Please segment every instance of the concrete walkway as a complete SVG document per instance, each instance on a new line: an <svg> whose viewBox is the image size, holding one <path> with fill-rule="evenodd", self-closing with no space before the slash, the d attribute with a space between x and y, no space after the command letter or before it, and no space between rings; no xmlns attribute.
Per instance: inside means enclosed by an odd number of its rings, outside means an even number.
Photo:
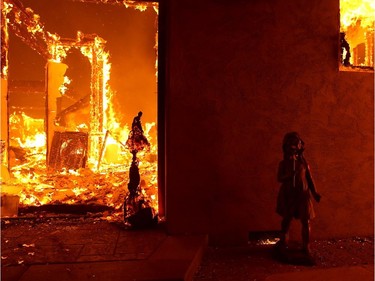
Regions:
<svg viewBox="0 0 375 281"><path fill-rule="evenodd" d="M65 281L102 280L124 281L137 280L191 280L194 273L199 263L205 241L204 237L191 237L167 237L155 251L155 252L146 258L137 260L109 261L93 262L82 262L70 263L4 267L1 281L21 280L19 281L29 281L58 280Z"/></svg>
<svg viewBox="0 0 375 281"><path fill-rule="evenodd" d="M203 235L193 236L168 236L162 227L156 229L140 230L127 230L116 225L103 221L91 221L51 220L43 222L30 221L12 222L2 227L2 271L1 281L26 281L95 280L133 280L191 280L200 262L207 243L207 237Z"/></svg>
<svg viewBox="0 0 375 281"><path fill-rule="evenodd" d="M374 265L371 266L355 266L335 268L323 269L317 269L309 270L301 272L281 273L272 275L266 278L265 281L337 281L374 281Z"/></svg>
<svg viewBox="0 0 375 281"><path fill-rule="evenodd" d="M338 262L336 267L294 267L277 263L270 255L271 251L266 249L241 248L234 250L217 251L207 247L207 235L169 236L162 225L154 229L136 230L128 230L119 224L91 218L47 218L39 219L32 218L19 220L2 220L1 239L1 281L68 281L101 280L109 281L160 280L229 281L250 280L277 281L374 281L374 267L369 260L371 254L367 244L372 247L373 243L353 241L350 252L342 249L346 244L335 243L335 249L323 247ZM345 260L358 263L354 266L345 266ZM194 276L201 268L201 276ZM366 257L361 260L361 254ZM331 259L325 258L326 263ZM367 262L366 266L360 262Z"/></svg>
<svg viewBox="0 0 375 281"><path fill-rule="evenodd" d="M248 246L219 248L213 247L207 247L205 253L197 271L194 276L193 281L251 281L255 280L260 281L343 281L374 281L374 245L373 237L350 237L325 240L314 240L312 244L312 254L315 264L307 263L300 255L298 250L301 246L299 242L290 243L290 254L295 258L288 261L280 259L273 245L261 243L265 241L249 241Z"/></svg>

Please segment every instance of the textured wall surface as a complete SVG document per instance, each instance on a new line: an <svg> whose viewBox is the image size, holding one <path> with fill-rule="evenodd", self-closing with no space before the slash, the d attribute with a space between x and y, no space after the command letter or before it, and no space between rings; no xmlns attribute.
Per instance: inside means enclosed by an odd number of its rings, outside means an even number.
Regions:
<svg viewBox="0 0 375 281"><path fill-rule="evenodd" d="M265 0L241 1L206 0L197 2L185 0L177 1L169 0L168 4L167 53L168 82L165 96L166 112L166 206L168 231L172 233L209 233L212 243L245 243L249 231L279 230L280 217L274 212L279 185L276 180L277 165L282 158L281 143L285 132L298 131L306 143L305 155L310 164L317 188L323 197L321 203L314 204L317 215L312 224L314 238L323 238L373 234L374 132L374 73L338 71L339 0L300 1Z"/></svg>

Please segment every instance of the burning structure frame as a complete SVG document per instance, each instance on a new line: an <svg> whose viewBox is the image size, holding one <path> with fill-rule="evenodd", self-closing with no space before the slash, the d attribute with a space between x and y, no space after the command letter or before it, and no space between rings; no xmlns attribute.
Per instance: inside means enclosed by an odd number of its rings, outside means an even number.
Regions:
<svg viewBox="0 0 375 281"><path fill-rule="evenodd" d="M55 100L64 92L66 80L64 76L67 67L63 62L70 50L77 49L89 60L91 67L91 75L89 102L90 117L88 126L89 130L87 145L87 162L90 169L99 171L104 148L114 115L109 101L112 96L112 92L108 84L110 71L109 54L105 49L106 41L95 34L84 34L78 31L76 39L67 39L46 31L44 25L40 22L40 17L29 8L25 8L19 0L6 0L1 2L2 13L1 36L2 40L1 51L1 67L2 89L2 109L7 109L2 111L1 150L1 160L2 166L9 166L9 130L7 86L8 71L9 30L10 30L27 45L47 61L46 68L46 110L45 127L47 138L47 150L46 161L51 171L61 170L62 166L56 165L56 156L52 154L54 134L63 130L57 121L59 114ZM158 14L158 3L154 2L73 0L79 2L102 3L132 7L141 11L151 6Z"/></svg>

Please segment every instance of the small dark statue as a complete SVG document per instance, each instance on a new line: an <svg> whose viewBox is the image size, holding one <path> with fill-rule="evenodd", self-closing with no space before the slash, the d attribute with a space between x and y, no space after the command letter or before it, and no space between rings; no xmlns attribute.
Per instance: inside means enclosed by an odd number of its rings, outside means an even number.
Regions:
<svg viewBox="0 0 375 281"><path fill-rule="evenodd" d="M146 148L146 149L150 149L150 145L147 139L144 135L144 131L143 131L141 122L142 112L140 111L137 116L134 117L132 124L132 128L129 135L126 145L129 149L133 155L133 158L136 157L137 152L142 150Z"/></svg>
<svg viewBox="0 0 375 281"><path fill-rule="evenodd" d="M350 46L345 37L346 36L344 32L341 32L340 34L340 38L341 56L341 61L344 66L350 66L350 59L351 55L350 50ZM345 58L344 55L344 50L345 52Z"/></svg>
<svg viewBox="0 0 375 281"><path fill-rule="evenodd" d="M133 120L132 127L126 145L132 154L132 162L129 171L128 195L127 196L124 203L124 220L134 228L143 228L151 226L157 222L157 220L154 216L152 208L148 205L148 201L142 196L140 188L140 180L141 182L138 166L139 162L137 158L137 153L142 150L150 148L150 144L144 134L141 123L142 112L139 112L137 116Z"/></svg>
<svg viewBox="0 0 375 281"><path fill-rule="evenodd" d="M293 218L300 220L302 225L302 251L312 261L310 246L310 221L315 216L311 195L318 203L321 198L320 194L316 190L309 166L303 155L304 149L304 142L296 132L291 132L284 136L282 148L283 149L284 159L279 164L277 178L281 184L277 199L277 205L276 212L282 217L281 228L281 235L280 239L276 245L277 250L287 256L288 244L288 234L291 222Z"/></svg>
<svg viewBox="0 0 375 281"><path fill-rule="evenodd" d="M136 197L137 195L140 182L140 177L138 168L138 164L137 153L145 148L148 149L150 148L150 144L144 134L142 126L141 121L142 112L139 112L137 116L133 118L132 128L129 134L126 144L127 147L133 155L132 162L129 172L129 178L130 180L128 186L129 191L132 198Z"/></svg>

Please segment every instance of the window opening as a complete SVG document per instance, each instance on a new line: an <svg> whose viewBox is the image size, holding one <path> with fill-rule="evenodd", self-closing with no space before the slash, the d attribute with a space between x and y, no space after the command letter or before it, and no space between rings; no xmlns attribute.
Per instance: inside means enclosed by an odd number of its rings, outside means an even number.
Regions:
<svg viewBox="0 0 375 281"><path fill-rule="evenodd" d="M375 10L375 2L372 0L340 0L340 48L341 70L351 70L353 69L374 70L374 32Z"/></svg>

